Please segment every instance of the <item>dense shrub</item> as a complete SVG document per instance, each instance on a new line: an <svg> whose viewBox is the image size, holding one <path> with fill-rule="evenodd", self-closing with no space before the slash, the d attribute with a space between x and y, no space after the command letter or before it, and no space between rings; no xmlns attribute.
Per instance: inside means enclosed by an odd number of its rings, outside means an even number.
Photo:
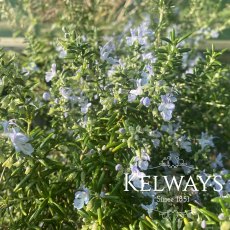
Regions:
<svg viewBox="0 0 230 230"><path fill-rule="evenodd" d="M229 229L229 196L230 186L228 162L230 120L229 69L217 60L222 53L213 49L200 54L193 47L209 33L216 32L210 29L201 32L202 38L186 33L185 23L180 24L182 28L168 29L172 17L171 4L157 0L157 5L147 4L142 7L152 6L155 11L159 7L159 20L153 20L152 16L147 16L139 24L137 19L130 29L118 28L113 35L106 30L100 30L100 26L90 24L93 15L87 15L89 24L73 26L67 19L67 12L63 17L63 34L55 33L54 39L48 42L45 35L35 35L27 34L27 48L20 53L14 54L1 51L0 85L1 99L1 108L0 113L2 128L0 144L1 148L1 192L0 211L2 228L19 229L196 229L209 227L216 229ZM140 188L140 179L143 175L177 177L183 176L187 180L199 176L205 181L209 178L207 191L202 191L202 183L195 182L199 192L192 189L181 191L171 191L162 197L189 197L186 202L165 203L157 201L158 192L134 191ZM127 174L133 185L126 192L125 185ZM150 180L145 189L154 188L154 181ZM167 165L159 166L164 158ZM76 8L70 5L73 13Z"/></svg>

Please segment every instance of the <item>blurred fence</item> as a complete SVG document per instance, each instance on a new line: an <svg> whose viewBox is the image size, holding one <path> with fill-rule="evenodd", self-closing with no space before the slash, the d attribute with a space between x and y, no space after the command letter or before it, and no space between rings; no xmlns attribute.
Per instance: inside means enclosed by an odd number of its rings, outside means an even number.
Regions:
<svg viewBox="0 0 230 230"><path fill-rule="evenodd" d="M7 49L20 51L24 49L26 45L25 41L23 37L13 37L13 34L12 29L8 24L4 22L0 22L0 47ZM230 31L227 30L227 32L223 34L219 40L209 40L202 44L201 44L199 48L201 51L212 47L213 44L216 50L221 50L226 49L226 51L224 55L222 55L221 59L223 62L230 63Z"/></svg>

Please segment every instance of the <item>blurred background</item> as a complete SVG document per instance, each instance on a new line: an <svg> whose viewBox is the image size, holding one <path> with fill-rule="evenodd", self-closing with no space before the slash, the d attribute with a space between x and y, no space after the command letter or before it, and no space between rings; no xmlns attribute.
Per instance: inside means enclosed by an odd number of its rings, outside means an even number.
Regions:
<svg viewBox="0 0 230 230"><path fill-rule="evenodd" d="M0 0L0 47L17 51L19 51L25 48L25 37L31 35L45 39L60 37L63 32L63 28L74 30L84 34L95 33L99 36L109 36L127 30L131 26L139 23L147 16L153 21L157 18L163 17L169 22L161 26L167 31L167 28L176 27L184 31L193 32L194 36L198 36L196 44L200 50L209 49L213 43L216 50L227 49L221 58L222 63L230 63L230 52L227 50L230 49L230 0L193 0L189 1L179 0L119 0Z"/></svg>

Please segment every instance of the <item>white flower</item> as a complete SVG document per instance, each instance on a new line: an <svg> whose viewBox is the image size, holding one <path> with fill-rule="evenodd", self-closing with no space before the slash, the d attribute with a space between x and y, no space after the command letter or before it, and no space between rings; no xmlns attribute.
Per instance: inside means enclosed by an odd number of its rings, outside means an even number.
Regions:
<svg viewBox="0 0 230 230"><path fill-rule="evenodd" d="M88 189L83 187L83 189L79 191L78 190L75 194L74 204L73 202L74 206L74 208L78 209L78 210L83 208L84 205L88 204L90 196L89 198L89 191Z"/></svg>
<svg viewBox="0 0 230 230"><path fill-rule="evenodd" d="M161 115L164 121L168 121L171 120L172 117L172 113L175 108L175 104L172 103L178 100L173 96L170 94L165 94L167 95L162 95L161 98L162 101L158 108L158 109L161 113Z"/></svg>
<svg viewBox="0 0 230 230"><path fill-rule="evenodd" d="M211 146L209 147L214 147L213 138L215 137L211 136L208 136L208 134L203 132L202 131L201 138L202 139L198 139L198 141L201 146L202 150L206 147Z"/></svg>
<svg viewBox="0 0 230 230"><path fill-rule="evenodd" d="M225 217L224 213L220 213L218 216L219 221L220 220L224 220L225 218Z"/></svg>
<svg viewBox="0 0 230 230"><path fill-rule="evenodd" d="M50 82L56 74L56 64L54 63L53 65L52 63L51 70L50 72L46 72L45 78L46 82Z"/></svg>
<svg viewBox="0 0 230 230"><path fill-rule="evenodd" d="M206 227L206 221L204 220L202 220L201 224L201 228L205 229Z"/></svg>

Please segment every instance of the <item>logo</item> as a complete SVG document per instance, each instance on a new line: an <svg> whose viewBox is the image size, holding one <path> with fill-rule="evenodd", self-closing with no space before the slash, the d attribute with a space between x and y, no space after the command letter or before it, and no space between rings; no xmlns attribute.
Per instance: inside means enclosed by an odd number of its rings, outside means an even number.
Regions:
<svg viewBox="0 0 230 230"><path fill-rule="evenodd" d="M178 213L182 215L185 214L183 211L188 203L193 201L199 204L199 199L198 192L206 192L208 187L210 187L210 184L215 183L216 186L212 187L214 191L219 192L223 189L223 185L220 181L221 177L217 175L213 177L209 176L197 175L191 175L194 169L194 167L185 163L183 159L180 159L178 154L172 153L167 157L163 158L161 162L157 166L153 167L148 167L147 171L148 175L140 171L138 167L133 166L131 174L125 172L124 185L126 192L131 191L139 192L144 195L151 196L153 208L153 210L158 212L160 215L169 217L170 214ZM163 212L159 210L168 210ZM145 207L148 205L142 205Z"/></svg>

